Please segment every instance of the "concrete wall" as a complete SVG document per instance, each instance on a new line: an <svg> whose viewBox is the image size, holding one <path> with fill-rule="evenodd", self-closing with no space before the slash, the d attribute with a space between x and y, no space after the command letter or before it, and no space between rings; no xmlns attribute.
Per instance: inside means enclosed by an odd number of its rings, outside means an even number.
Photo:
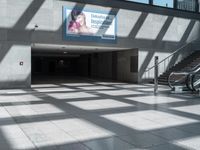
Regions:
<svg viewBox="0 0 200 150"><path fill-rule="evenodd" d="M0 31L1 59L0 70L1 82L6 84L1 84L0 88L18 86L25 87L30 86L30 58L31 60L30 51L31 43L34 45L40 44L47 45L71 45L108 47L130 49L139 48L140 79L146 69L151 63L152 65L153 56L159 54L161 59L170 54L179 47L184 44L199 38L200 25L199 22L200 17L199 14L188 13L167 9L131 3L124 3L120 1L113 1L112 3L108 3L101 0L84 0L86 1L78 0L69 1L53 0L0 0ZM91 9L112 12L116 12L118 21L117 26L118 31L117 34L118 38L117 43L113 44L92 42L68 41L64 41L62 37L63 33L62 27L63 23L62 16L62 7L65 6L73 8L79 7L83 9ZM19 59L25 61L23 68L18 68ZM39 27L36 31L32 31L36 23ZM12 68L15 66L16 68L13 72Z"/></svg>
<svg viewBox="0 0 200 150"><path fill-rule="evenodd" d="M13 87L11 88L20 87L30 87L31 81L31 48L29 44L27 43L22 43L4 42L0 47L1 48L0 55L0 88L8 88Z"/></svg>
<svg viewBox="0 0 200 150"><path fill-rule="evenodd" d="M133 82L137 83L138 81L138 72L131 72L131 56L137 56L138 58L138 50L127 50L129 51L125 51L117 52L117 80L122 81ZM139 63L134 64L137 66L138 64Z"/></svg>
<svg viewBox="0 0 200 150"><path fill-rule="evenodd" d="M200 51L200 42L195 42L197 43L192 44L192 49L196 51Z"/></svg>

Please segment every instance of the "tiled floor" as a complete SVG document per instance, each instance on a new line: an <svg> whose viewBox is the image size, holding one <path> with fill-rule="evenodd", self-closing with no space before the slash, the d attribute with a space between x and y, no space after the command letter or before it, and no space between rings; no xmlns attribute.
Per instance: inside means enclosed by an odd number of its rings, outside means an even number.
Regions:
<svg viewBox="0 0 200 150"><path fill-rule="evenodd" d="M171 94L168 87L161 86L159 94L153 97L153 86L149 84L143 85L138 85L125 83L85 80L75 80L77 81L67 83L47 84L36 84L30 89L0 90L0 150L21 149L31 150L35 149L60 150L200 150L200 96L185 93L179 95Z"/></svg>

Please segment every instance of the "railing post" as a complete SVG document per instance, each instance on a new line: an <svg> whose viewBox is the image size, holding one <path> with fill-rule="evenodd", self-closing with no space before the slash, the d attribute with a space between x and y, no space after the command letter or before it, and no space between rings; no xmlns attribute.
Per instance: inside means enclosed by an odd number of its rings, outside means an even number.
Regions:
<svg viewBox="0 0 200 150"><path fill-rule="evenodd" d="M170 62L168 57L167 61L168 59L168 68L167 69L171 68L170 67Z"/></svg>
<svg viewBox="0 0 200 150"><path fill-rule="evenodd" d="M154 61L155 65L154 76L154 95L157 95L158 91L158 56L155 56L155 61L154 59L155 63Z"/></svg>
<svg viewBox="0 0 200 150"><path fill-rule="evenodd" d="M163 72L167 71L166 70L166 61L164 59L164 67Z"/></svg>

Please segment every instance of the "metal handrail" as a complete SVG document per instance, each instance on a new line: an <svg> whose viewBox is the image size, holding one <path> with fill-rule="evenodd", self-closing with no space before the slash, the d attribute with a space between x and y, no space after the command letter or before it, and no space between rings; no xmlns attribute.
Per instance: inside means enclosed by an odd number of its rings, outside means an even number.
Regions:
<svg viewBox="0 0 200 150"><path fill-rule="evenodd" d="M198 40L194 40L190 42L185 44L179 48L171 54L159 62L158 61L158 66L163 62L168 59L172 56L179 52L180 51L187 46L195 41L196 41ZM145 70L145 72L147 72L153 69L154 67L155 69L155 65Z"/></svg>
<svg viewBox="0 0 200 150"><path fill-rule="evenodd" d="M193 91L195 91L197 90L193 87L197 85L194 85L196 82L193 81L194 77L196 74L200 74L200 64L196 65L198 66L193 67L190 71L186 72L185 71L181 72L182 71L178 72L171 72L168 78L168 83L169 87L173 88L172 83L171 85L171 81L170 79L172 75L185 75L185 77L181 77L175 81L177 82L175 83L180 83L184 78L185 80L185 81L187 88ZM200 84L200 78L197 83L198 84Z"/></svg>
<svg viewBox="0 0 200 150"><path fill-rule="evenodd" d="M200 71L200 64L198 64L198 65L194 67L190 70L193 70L189 73L194 74Z"/></svg>
<svg viewBox="0 0 200 150"><path fill-rule="evenodd" d="M168 84L170 88L173 88L170 82L170 78L173 74L180 75L178 74L182 75L186 75L186 76L190 73L186 72L171 72L169 76L168 77L167 82L168 80ZM178 80L175 81L178 82L179 82L185 78L183 77Z"/></svg>

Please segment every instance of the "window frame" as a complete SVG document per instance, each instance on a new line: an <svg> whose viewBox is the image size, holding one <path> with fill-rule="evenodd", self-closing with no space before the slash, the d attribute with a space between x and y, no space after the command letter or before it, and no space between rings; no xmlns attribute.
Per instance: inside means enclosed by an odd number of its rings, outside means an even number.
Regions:
<svg viewBox="0 0 200 150"><path fill-rule="evenodd" d="M128 3L133 3L143 5L150 5L154 7L165 8L165 9L178 10L176 11L191 13L200 14L200 9L199 11L200 4L198 0L195 0L195 11L186 10L180 9L177 8L177 0L173 0L173 7L167 7L163 6L155 5L153 3L154 0L149 0L149 3L143 3L137 2L133 0L134 1L128 0L113 0L116 1L122 1Z"/></svg>

